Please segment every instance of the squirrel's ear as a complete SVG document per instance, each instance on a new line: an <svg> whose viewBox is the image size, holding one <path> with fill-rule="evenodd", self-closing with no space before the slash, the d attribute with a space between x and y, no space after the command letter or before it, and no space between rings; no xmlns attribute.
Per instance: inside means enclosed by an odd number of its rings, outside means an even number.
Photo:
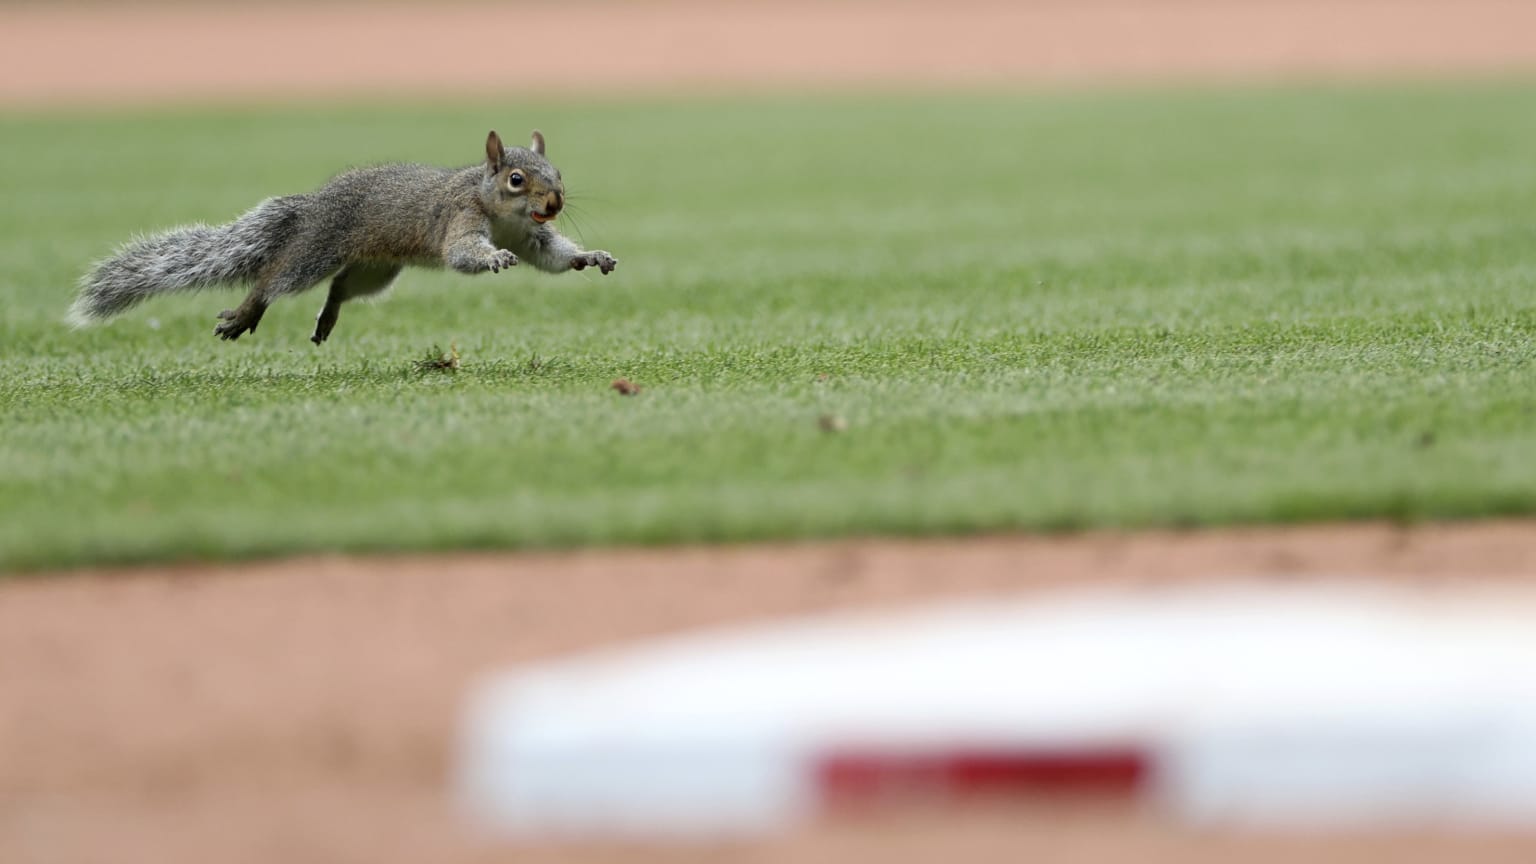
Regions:
<svg viewBox="0 0 1536 864"><path fill-rule="evenodd" d="M489 132L486 144L486 152L487 160L492 170L496 170L501 164L504 157L504 149L502 141L497 132L493 130Z"/></svg>
<svg viewBox="0 0 1536 864"><path fill-rule="evenodd" d="M540 155L544 155L546 150L544 135L539 131L535 129L532 133L530 148L533 152Z"/></svg>

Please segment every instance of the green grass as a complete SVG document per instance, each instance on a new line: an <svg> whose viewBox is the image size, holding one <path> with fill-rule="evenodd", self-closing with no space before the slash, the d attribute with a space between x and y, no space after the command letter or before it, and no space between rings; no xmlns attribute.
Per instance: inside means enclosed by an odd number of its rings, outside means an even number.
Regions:
<svg viewBox="0 0 1536 864"><path fill-rule="evenodd" d="M1471 517L1536 510L1536 88L1509 83L1422 87L693 102L319 109L0 117L0 190L0 569L331 550L433 549L1392 517ZM321 291L273 306L256 335L228 345L212 336L213 315L237 294L166 297L95 331L71 332L59 323L81 269L133 233L195 220L225 221L264 196L306 190L348 164L390 160L472 162L490 125L515 138L540 125L576 197L587 242L622 259L614 276L408 272L387 302L346 307L333 340L318 350L307 341ZM456 342L463 360L457 373L416 369L424 352ZM622 375L646 388L629 399L608 389ZM846 432L818 429L821 414L846 417Z"/></svg>

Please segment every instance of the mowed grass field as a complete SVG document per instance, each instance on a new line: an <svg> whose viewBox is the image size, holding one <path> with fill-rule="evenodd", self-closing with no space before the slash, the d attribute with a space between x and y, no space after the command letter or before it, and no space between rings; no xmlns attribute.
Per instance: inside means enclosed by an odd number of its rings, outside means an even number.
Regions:
<svg viewBox="0 0 1536 864"><path fill-rule="evenodd" d="M330 107L1 117L0 222L0 569L267 555L316 550L442 549L1338 519L1468 517L1536 510L1536 87L1503 83L1425 87L680 101ZM73 332L60 323L82 270L133 234L193 221L225 222L266 196L306 191L346 166L394 160L470 164L491 126L518 143L539 126L566 178L586 244L620 257L614 276L407 272L384 302L347 305L332 340L318 349L307 340L324 288L273 306L256 334L226 345L210 331L238 292L163 297L102 328ZM433 346L459 348L457 372L416 368ZM609 389L622 376L644 387L630 398ZM844 418L846 431L823 431L822 415Z"/></svg>

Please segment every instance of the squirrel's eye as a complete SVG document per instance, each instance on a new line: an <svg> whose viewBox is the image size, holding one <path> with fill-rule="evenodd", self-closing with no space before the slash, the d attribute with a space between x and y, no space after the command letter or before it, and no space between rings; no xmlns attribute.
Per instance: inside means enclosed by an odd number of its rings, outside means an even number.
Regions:
<svg viewBox="0 0 1536 864"><path fill-rule="evenodd" d="M524 182L524 176L518 172L514 172L509 175L508 181L508 185L514 189L522 186Z"/></svg>

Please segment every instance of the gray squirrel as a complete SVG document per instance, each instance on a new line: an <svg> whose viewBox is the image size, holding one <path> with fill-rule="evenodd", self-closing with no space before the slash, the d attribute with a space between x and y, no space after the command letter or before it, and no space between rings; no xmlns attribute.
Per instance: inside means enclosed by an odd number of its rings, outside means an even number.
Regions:
<svg viewBox="0 0 1536 864"><path fill-rule="evenodd" d="M331 335L344 301L385 291L405 266L448 267L463 273L497 272L525 260L542 271L559 272L595 267L606 276L618 263L607 251L584 251L550 226L566 202L561 174L545 157L545 138L534 130L529 148L505 147L495 130L488 133L485 162L458 170L411 163L347 170L312 193L269 198L227 225L185 227L132 241L84 276L69 319L78 326L111 317L154 295L254 283L240 306L220 313L215 334L230 341L256 329L267 307L282 296L304 292L330 276L330 290L310 340L319 345Z"/></svg>

